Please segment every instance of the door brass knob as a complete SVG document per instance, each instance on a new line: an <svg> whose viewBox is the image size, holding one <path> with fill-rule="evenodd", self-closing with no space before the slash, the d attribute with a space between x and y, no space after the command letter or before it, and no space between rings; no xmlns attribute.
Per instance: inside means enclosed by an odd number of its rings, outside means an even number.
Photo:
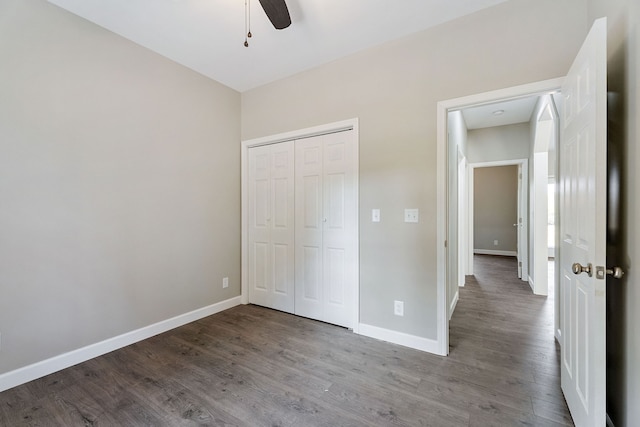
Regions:
<svg viewBox="0 0 640 427"><path fill-rule="evenodd" d="M618 279L622 278L624 274L624 271L619 267L615 267L611 269L606 269L606 274L611 275L615 278Z"/></svg>
<svg viewBox="0 0 640 427"><path fill-rule="evenodd" d="M591 277L593 273L592 265L590 262L587 266L583 266L579 263L575 263L573 264L572 265L572 269L573 273L577 275L583 273L587 273L589 277Z"/></svg>

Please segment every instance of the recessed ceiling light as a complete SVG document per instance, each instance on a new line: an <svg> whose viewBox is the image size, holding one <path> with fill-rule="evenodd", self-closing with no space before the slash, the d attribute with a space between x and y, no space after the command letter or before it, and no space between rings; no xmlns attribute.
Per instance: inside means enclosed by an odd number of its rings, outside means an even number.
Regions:
<svg viewBox="0 0 640 427"><path fill-rule="evenodd" d="M504 110L496 110L495 112L494 110L492 114L495 116L499 116L503 114L504 114Z"/></svg>

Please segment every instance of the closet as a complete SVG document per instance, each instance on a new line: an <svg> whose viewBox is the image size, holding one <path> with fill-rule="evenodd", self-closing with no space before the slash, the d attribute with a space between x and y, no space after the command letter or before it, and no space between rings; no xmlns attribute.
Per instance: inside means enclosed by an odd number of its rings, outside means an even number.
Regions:
<svg viewBox="0 0 640 427"><path fill-rule="evenodd" d="M249 302L256 304L347 327L354 327L358 291L357 224L357 146L353 129L249 148L247 178L248 206L247 249Z"/></svg>

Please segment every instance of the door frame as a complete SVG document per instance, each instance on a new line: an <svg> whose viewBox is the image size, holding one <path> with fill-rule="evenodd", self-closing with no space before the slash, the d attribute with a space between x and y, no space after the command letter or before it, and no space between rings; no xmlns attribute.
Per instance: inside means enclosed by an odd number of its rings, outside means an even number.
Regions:
<svg viewBox="0 0 640 427"><path fill-rule="evenodd" d="M247 186L248 172L248 150L253 147L274 144L287 141L293 141L310 137L345 131L354 131L353 142L355 146L355 187L354 191L355 203L355 223L354 232L351 237L355 253L354 258L358 264L354 270L354 280L355 284L353 298L352 328L354 333L359 333L360 284L359 279L359 122L357 117L345 120L287 132L256 138L241 141L241 296L241 304L249 304L248 265L248 190Z"/></svg>
<svg viewBox="0 0 640 427"><path fill-rule="evenodd" d="M563 77L553 79L516 86L437 102L437 151L436 156L437 172L437 216L436 220L437 236L437 346L439 355L449 355L449 330L448 307L447 308L449 279L446 272L453 254L449 253L456 245L447 245L447 238L449 227L457 227L457 218L450 218L449 211L450 196L447 182L448 172L448 161L447 154L449 149L447 116L449 111L460 109L473 105L487 104L502 100L513 99L552 93L559 91L565 78Z"/></svg>
<svg viewBox="0 0 640 427"><path fill-rule="evenodd" d="M471 267L468 274L472 274L474 247L474 174L476 168L508 166L519 166L522 176L518 181L518 211L522 216L522 222L520 228L517 232L521 237L516 251L519 259L522 259L522 268L521 281L528 281L528 243L529 239L528 232L528 217L526 214L529 189L528 176L529 176L528 167L529 162L528 159L515 159L513 160L496 161L473 163L469 163L468 188L468 227L469 231L467 237L468 246L467 261Z"/></svg>

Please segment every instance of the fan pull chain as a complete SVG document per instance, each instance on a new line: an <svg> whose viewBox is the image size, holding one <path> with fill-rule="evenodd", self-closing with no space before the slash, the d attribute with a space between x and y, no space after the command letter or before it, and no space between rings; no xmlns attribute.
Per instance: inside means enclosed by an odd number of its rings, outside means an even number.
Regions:
<svg viewBox="0 0 640 427"><path fill-rule="evenodd" d="M245 32L246 36L245 37L244 46L247 47L249 46L248 39L252 37L252 34L250 28L250 0L245 0Z"/></svg>

